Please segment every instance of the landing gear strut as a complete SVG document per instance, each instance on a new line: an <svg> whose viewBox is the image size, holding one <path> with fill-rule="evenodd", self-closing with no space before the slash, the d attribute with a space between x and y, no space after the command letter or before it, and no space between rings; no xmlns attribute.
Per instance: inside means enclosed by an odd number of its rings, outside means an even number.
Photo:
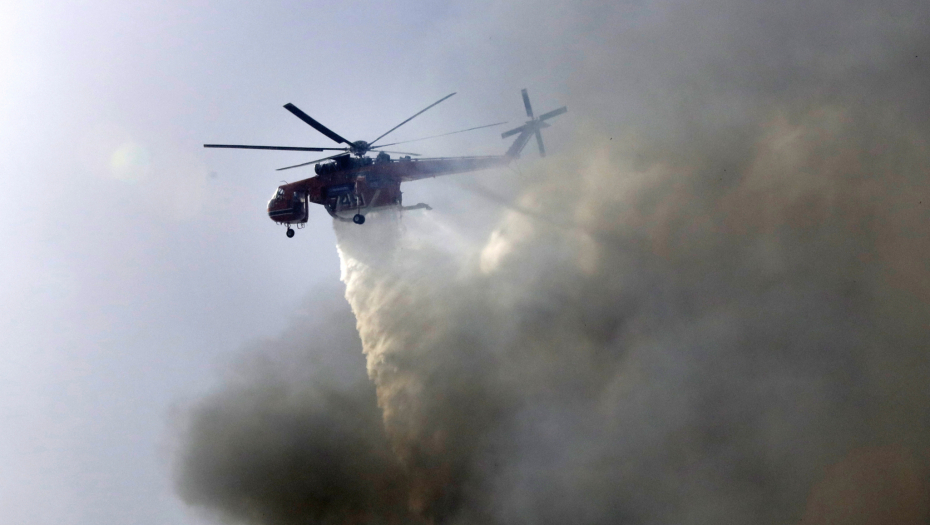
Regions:
<svg viewBox="0 0 930 525"><path fill-rule="evenodd" d="M365 220L364 216L360 214L356 214L353 218L353 222L356 224L360 224L358 225L364 224Z"/></svg>
<svg viewBox="0 0 930 525"><path fill-rule="evenodd" d="M295 233L294 229L288 228L286 232L286 236L289 238L290 238L294 237Z"/></svg>

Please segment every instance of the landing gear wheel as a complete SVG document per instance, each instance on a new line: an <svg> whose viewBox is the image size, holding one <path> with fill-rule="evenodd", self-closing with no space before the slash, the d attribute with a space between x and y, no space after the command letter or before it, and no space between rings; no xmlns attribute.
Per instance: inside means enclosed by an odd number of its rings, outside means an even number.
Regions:
<svg viewBox="0 0 930 525"><path fill-rule="evenodd" d="M294 237L295 233L294 229L288 228L286 232L286 236L289 238L290 238Z"/></svg>
<svg viewBox="0 0 930 525"><path fill-rule="evenodd" d="M356 224L360 224L358 225L364 224L365 220L364 216L360 214L356 214L353 218L353 222Z"/></svg>

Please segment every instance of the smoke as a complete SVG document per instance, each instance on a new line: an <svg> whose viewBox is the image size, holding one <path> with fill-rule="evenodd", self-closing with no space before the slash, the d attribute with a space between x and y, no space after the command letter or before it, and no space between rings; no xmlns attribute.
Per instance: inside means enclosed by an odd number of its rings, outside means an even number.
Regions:
<svg viewBox="0 0 930 525"><path fill-rule="evenodd" d="M313 309L309 306L296 314L293 325L281 338L260 342L247 349L241 362L230 373L222 389L193 406L179 430L184 440L178 459L177 491L187 503L215 510L228 522L289 524L320 523L410 523L407 501L408 476L386 441L373 388L365 376L351 314L344 303L316 300ZM316 290L320 297L338 297L338 290Z"/></svg>
<svg viewBox="0 0 930 525"><path fill-rule="evenodd" d="M253 374L193 410L178 471L182 497L236 519L259 523L335 522L534 523L927 523L930 446L930 359L926 354L930 304L927 168L930 164L929 73L919 55L928 48L927 6L900 2L877 8L867 5L737 3L720 1L667 6L580 6L563 20L586 38L570 42L552 60L584 59L566 89L575 124L570 144L549 145L560 154L526 167L517 196L495 217L476 221L434 213L373 213L363 227L335 222L345 291L358 331L321 341L318 334L351 330L345 317L315 324L262 347L263 355L280 355L295 378ZM367 368L367 376L333 385L321 375L299 376L312 356L360 352L366 360L340 364ZM482 235L457 236L458 228L481 228L493 223Z"/></svg>
<svg viewBox="0 0 930 525"><path fill-rule="evenodd" d="M625 163L629 152L602 152L583 158L564 158L525 189L520 203L575 223L575 229L557 228L519 212L509 212L478 253L453 253L415 241L433 218L403 217L404 230L380 215L364 231L337 224L344 278L392 445L410 472L413 507L431 517L490 523L620 522L649 523L720 521L782 523L800 520L815 484L829 466L870 447L918 486L911 507L924 508L928 401L924 332L928 313L922 272L905 287L888 281L905 277L894 268L918 263L928 253L926 241L886 244L890 238L918 228L924 212L912 214L913 223L900 225L902 211L874 203L905 200L900 189L906 180L862 148L849 147L856 134L844 115L819 110L794 126L776 117L768 124L738 180L724 185L697 171L658 165L640 171ZM848 495L830 509L846 508L861 499ZM873 474L865 474L858 490L869 493Z"/></svg>

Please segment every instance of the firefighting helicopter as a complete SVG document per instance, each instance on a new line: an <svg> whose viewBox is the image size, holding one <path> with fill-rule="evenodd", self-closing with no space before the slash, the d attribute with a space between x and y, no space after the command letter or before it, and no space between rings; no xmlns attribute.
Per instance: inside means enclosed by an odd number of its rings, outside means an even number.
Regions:
<svg viewBox="0 0 930 525"><path fill-rule="evenodd" d="M340 148L204 144L204 148L219 148L300 151L339 151L340 153L312 161L277 169L280 171L315 164L316 176L279 186L267 206L268 216L277 223L287 226L287 237L293 237L295 233L292 227L301 228L308 222L309 203L321 204L334 219L364 224L366 213L374 209L393 206L403 209L431 209L427 204L402 207L401 183L444 175L468 172L504 166L517 159L531 137L535 136L540 155L545 158L545 150L540 130L550 126L546 121L567 112L565 106L535 117L526 89L522 89L522 96L528 120L522 125L501 134L502 138L518 135L504 155L430 158L411 158L419 154L380 150L390 146L500 125L504 122L486 125L424 138L375 146L376 142L426 111L456 94L452 93L435 102L371 141L350 141L329 129L290 103L283 105L285 109L336 143L346 145ZM390 157L390 153L403 155L395 160ZM365 155L370 152L378 152L374 158Z"/></svg>

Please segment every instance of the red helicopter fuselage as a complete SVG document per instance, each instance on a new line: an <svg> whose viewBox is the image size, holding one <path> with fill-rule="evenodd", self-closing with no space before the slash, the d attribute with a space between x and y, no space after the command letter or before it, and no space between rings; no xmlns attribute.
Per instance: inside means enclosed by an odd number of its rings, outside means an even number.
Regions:
<svg viewBox="0 0 930 525"><path fill-rule="evenodd" d="M298 226L308 221L310 203L322 205L335 219L364 223L364 214L373 209L394 206L402 206L401 183L444 175L488 169L507 165L514 157L510 155L497 156L414 159L407 157L392 160L387 154L381 154L376 158L344 156L331 163L316 165L317 176L279 186L275 194L268 204L268 216L277 223Z"/></svg>

